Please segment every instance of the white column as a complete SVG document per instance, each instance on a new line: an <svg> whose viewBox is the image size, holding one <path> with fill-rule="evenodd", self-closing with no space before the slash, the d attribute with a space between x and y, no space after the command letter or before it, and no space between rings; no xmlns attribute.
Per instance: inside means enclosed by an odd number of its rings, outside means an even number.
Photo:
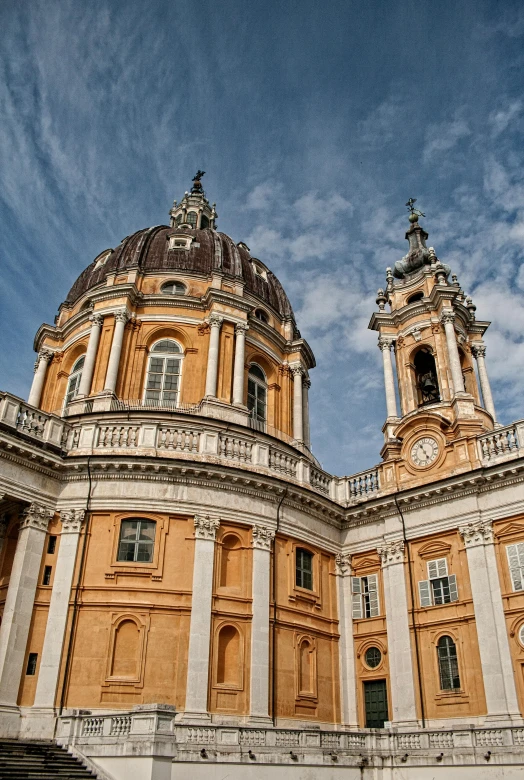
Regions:
<svg viewBox="0 0 524 780"><path fill-rule="evenodd" d="M128 312L125 310L115 312L115 324L105 382L105 386L104 390L108 392L115 392L118 374L121 353L125 326L129 318Z"/></svg>
<svg viewBox="0 0 524 780"><path fill-rule="evenodd" d="M70 601L72 583L81 528L85 513L83 509L61 511L62 528L52 590L34 703L34 707L50 708L54 706Z"/></svg>
<svg viewBox="0 0 524 780"><path fill-rule="evenodd" d="M211 314L209 318L210 333L205 392L205 396L216 397L217 387L219 348L220 331L223 320L224 319L216 314Z"/></svg>
<svg viewBox="0 0 524 780"><path fill-rule="evenodd" d="M14 558L10 576L6 600L0 630L0 705L16 705L21 677L24 670L25 656L45 538L49 522L53 516L53 512L40 505L33 503L23 514Z"/></svg>
<svg viewBox="0 0 524 780"><path fill-rule="evenodd" d="M378 345L382 353L385 387L387 417L398 417L395 390L395 383L391 355L391 350L393 346L393 339L382 336L379 336Z"/></svg>
<svg viewBox="0 0 524 780"><path fill-rule="evenodd" d="M304 443L307 447L311 447L310 432L309 409L309 389L311 385L309 378L304 377L302 387L303 393L303 397L302 401L303 405L303 429Z"/></svg>
<svg viewBox="0 0 524 780"><path fill-rule="evenodd" d="M454 325L455 315L452 310L444 310L441 315L441 322L443 323L445 331L448 355L451 371L454 394L461 392L465 392L463 376Z"/></svg>
<svg viewBox="0 0 524 780"><path fill-rule="evenodd" d="M391 701L390 708L393 724L413 725L417 722L410 631L408 619L408 610L404 564L404 542L400 539L387 541L378 550L382 563L384 584L390 677Z"/></svg>
<svg viewBox="0 0 524 780"><path fill-rule="evenodd" d="M496 558L492 525L490 521L478 520L458 528L466 548L482 671L487 708L487 718L496 720L520 719L514 675L508 638L508 632L503 609Z"/></svg>
<svg viewBox="0 0 524 780"><path fill-rule="evenodd" d="M269 719L269 650L270 640L269 627L270 583L270 564L271 544L275 534L273 530L259 525L254 525L252 533L253 560L252 585L251 661L250 698L250 718L251 722L267 723Z"/></svg>
<svg viewBox="0 0 524 780"><path fill-rule="evenodd" d="M356 680L353 631L350 555L338 553L335 559L335 569L337 588L340 638L339 643L340 684L341 688L341 716L343 725L356 728L358 725L356 689Z"/></svg>
<svg viewBox="0 0 524 780"><path fill-rule="evenodd" d="M189 641L185 713L185 720L208 720L208 691L213 577L216 532L220 524L218 519L198 516L194 518L195 536L192 598Z"/></svg>
<svg viewBox="0 0 524 780"><path fill-rule="evenodd" d="M91 329L83 368L80 382L78 396L88 396L90 393L92 380L101 330L103 323L103 315L99 314L93 314L90 319L91 321Z"/></svg>
<svg viewBox="0 0 524 780"><path fill-rule="evenodd" d="M246 333L249 327L246 323L237 323L235 327L236 338L235 345L234 365L233 376L233 404L238 405L244 405L244 374L245 352L245 339Z"/></svg>
<svg viewBox="0 0 524 780"><path fill-rule="evenodd" d="M46 349L44 349L39 352L37 360L35 364L35 373L28 400L28 404L32 406L38 407L40 403L44 383L48 364L53 356L53 352Z"/></svg>
<svg viewBox="0 0 524 780"><path fill-rule="evenodd" d="M305 371L301 365L290 366L293 377L294 384L293 425L293 435L295 440L299 442L303 442L303 400L302 379Z"/></svg>
<svg viewBox="0 0 524 780"><path fill-rule="evenodd" d="M485 363L486 346L482 343L475 343L471 345L472 353L477 361L478 373L484 406L495 422L496 419L496 414L488 376Z"/></svg>

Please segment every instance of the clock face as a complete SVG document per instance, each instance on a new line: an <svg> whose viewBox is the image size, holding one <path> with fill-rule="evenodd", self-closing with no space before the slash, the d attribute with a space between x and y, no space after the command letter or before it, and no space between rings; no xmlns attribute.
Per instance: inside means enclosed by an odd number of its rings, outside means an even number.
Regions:
<svg viewBox="0 0 524 780"><path fill-rule="evenodd" d="M416 441L411 450L411 459L416 466L422 467L427 466L435 461L439 453L439 447L437 441L433 438L427 436Z"/></svg>

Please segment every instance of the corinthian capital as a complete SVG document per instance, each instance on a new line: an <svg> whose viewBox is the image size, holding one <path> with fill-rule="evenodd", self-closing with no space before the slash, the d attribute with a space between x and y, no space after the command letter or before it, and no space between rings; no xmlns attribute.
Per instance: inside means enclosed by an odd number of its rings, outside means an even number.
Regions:
<svg viewBox="0 0 524 780"><path fill-rule="evenodd" d="M252 548L259 549L270 550L272 541L273 541L275 534L274 530L265 526L254 524L252 530Z"/></svg>
<svg viewBox="0 0 524 780"><path fill-rule="evenodd" d="M38 356L37 363L37 366L40 361L43 361L47 363L53 358L54 352L48 349L44 348L39 351Z"/></svg>
<svg viewBox="0 0 524 780"><path fill-rule="evenodd" d="M404 541L400 539L388 541L384 540L384 544L376 549L381 559L382 567L394 564L403 563L404 561Z"/></svg>
<svg viewBox="0 0 524 780"><path fill-rule="evenodd" d="M486 354L486 348L485 344L481 342L471 344L471 351L475 358L479 357L484 358Z"/></svg>
<svg viewBox="0 0 524 780"><path fill-rule="evenodd" d="M62 533L79 533L86 513L84 509L70 509L61 511L60 514L62 525Z"/></svg>
<svg viewBox="0 0 524 780"><path fill-rule="evenodd" d="M249 325L244 322L240 322L235 325L235 330L236 334L244 333L245 334L249 329Z"/></svg>
<svg viewBox="0 0 524 780"><path fill-rule="evenodd" d="M102 327L104 319L103 315L99 313L95 313L90 316L90 323L91 321L93 327Z"/></svg>
<svg viewBox="0 0 524 780"><path fill-rule="evenodd" d="M208 319L209 324L211 328L215 327L220 328L223 322L224 318L219 315L216 313L211 313Z"/></svg>
<svg viewBox="0 0 524 780"><path fill-rule="evenodd" d="M219 519L215 518L211 518L208 516L195 516L194 520L195 532L195 537L197 538L215 540L217 531L220 525Z"/></svg>
<svg viewBox="0 0 524 780"><path fill-rule="evenodd" d="M378 346L381 351L389 350L393 347L394 341L394 337L380 336L378 340Z"/></svg>
<svg viewBox="0 0 524 780"><path fill-rule="evenodd" d="M303 366L299 364L294 365L290 366L290 370L293 376L293 377L302 376L303 376L305 372Z"/></svg>
<svg viewBox="0 0 524 780"><path fill-rule="evenodd" d="M22 516L20 523L20 530L27 528L34 528L41 531L47 531L48 525L54 514L53 511L37 503L32 503L29 507L24 510Z"/></svg>
<svg viewBox="0 0 524 780"><path fill-rule="evenodd" d="M129 313L124 309L118 311L114 312L115 322L123 322L125 325L129 319Z"/></svg>
<svg viewBox="0 0 524 780"><path fill-rule="evenodd" d="M443 310L440 317L441 324L452 323L452 325L455 321L455 313L451 310Z"/></svg>
<svg viewBox="0 0 524 780"><path fill-rule="evenodd" d="M485 520L477 520L459 527L459 532L463 538L466 548L491 543L494 541L493 529L491 521Z"/></svg>
<svg viewBox="0 0 524 780"><path fill-rule="evenodd" d="M335 557L335 574L338 576L349 576L351 573L351 556L348 554L337 553Z"/></svg>

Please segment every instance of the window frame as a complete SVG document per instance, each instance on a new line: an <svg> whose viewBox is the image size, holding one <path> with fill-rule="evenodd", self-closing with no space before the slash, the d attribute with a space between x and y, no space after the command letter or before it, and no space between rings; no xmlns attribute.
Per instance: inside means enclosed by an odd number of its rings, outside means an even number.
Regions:
<svg viewBox="0 0 524 780"><path fill-rule="evenodd" d="M309 593L314 593L314 554L308 549L298 545L295 549L295 587L299 589L307 591ZM299 553L302 559L305 553L311 567L307 571L301 564L299 568ZM303 580L303 574L309 575L310 579L310 586L303 584L303 581L299 582L298 581L300 573L300 579Z"/></svg>
<svg viewBox="0 0 524 780"><path fill-rule="evenodd" d="M444 634L439 637L436 645L439 687L440 693L454 693L462 691L462 686L460 678L460 673L458 661L458 655L457 644L454 639L448 634ZM448 674L451 682L451 687L444 687L443 682L444 670ZM441 644L445 640L449 640L445 647L446 657L444 658L441 652ZM448 670L443 669L443 663L448 663ZM452 684L456 681L458 681L458 685ZM451 652L452 648L454 651L454 657Z"/></svg>
<svg viewBox="0 0 524 780"><path fill-rule="evenodd" d="M247 395L247 407L253 421L260 425L267 425L268 399L268 385L266 373L258 363L254 362L249 365L248 372ZM264 394L264 399L262 402L264 409L264 418L258 416L259 394L262 390ZM251 373L253 368L258 369L264 376L263 380L259 377ZM250 393L250 383L252 383L255 389L254 393ZM253 405L250 407L250 399L253 398Z"/></svg>
<svg viewBox="0 0 524 780"><path fill-rule="evenodd" d="M68 376L68 378L64 400L64 408L68 406L71 402L75 400L78 395L80 385L85 363L86 353L82 353L75 361ZM72 380L75 380L75 386L71 389ZM81 362L80 366L77 365Z"/></svg>
<svg viewBox="0 0 524 780"><path fill-rule="evenodd" d="M143 564L149 564L153 563L155 555L155 546L158 530L156 521L145 517L125 517L120 522L117 546L116 559L117 563L130 564L136 566ZM132 523L134 522L138 523L136 531L136 538L133 540L123 540L122 535L125 523ZM154 528L154 534L151 540L146 540L140 539L140 534L143 522L153 526ZM134 556L132 559L120 557L121 544L134 544ZM149 560L140 560L136 557L141 544L146 544L150 550L150 556Z"/></svg>
<svg viewBox="0 0 524 780"><path fill-rule="evenodd" d="M443 606L460 601L459 600L457 577L455 574L449 574L447 557L427 560L427 568L428 576L427 580L418 581L419 603L421 608L425 608L435 606Z"/></svg>
<svg viewBox="0 0 524 780"><path fill-rule="evenodd" d="M366 619L372 619L380 616L379 571L366 575L351 577L352 609L352 616L353 620ZM362 590L363 580L368 590ZM369 588L370 584L375 587ZM370 614L365 614L368 610Z"/></svg>
<svg viewBox="0 0 524 780"><path fill-rule="evenodd" d="M178 408L180 401L183 372L183 361L185 356L183 347L177 340L171 337L156 340L150 347L147 361L143 393L143 402L144 406L150 406L154 408ZM170 358L179 361L179 366L178 375L174 373L170 374L166 374L164 361L162 373L150 371L153 359L161 359L165 361ZM165 383L166 375L178 376L178 384L176 392L176 401L166 401L163 396L165 392L174 393L172 389L165 389ZM163 341L171 341L179 347L180 352L161 352L155 353L154 348ZM155 374L161 376L161 388L148 387L150 374ZM159 392L159 399L152 399L147 397L148 392Z"/></svg>
<svg viewBox="0 0 524 780"><path fill-rule="evenodd" d="M179 280L174 279L172 280L168 280L162 283L160 289L161 294L165 295L169 295L173 297L181 297L187 295L187 287L184 283ZM169 286L173 286L176 289L178 285L178 291L168 291L165 289Z"/></svg>
<svg viewBox="0 0 524 780"><path fill-rule="evenodd" d="M520 592L524 590L524 542L516 542L506 545L506 555L511 583L512 588L512 592ZM517 565L512 565L512 559L511 550L514 549L514 556L516 556L517 561ZM515 584L520 582L520 588ZM517 573L517 577L513 576Z"/></svg>

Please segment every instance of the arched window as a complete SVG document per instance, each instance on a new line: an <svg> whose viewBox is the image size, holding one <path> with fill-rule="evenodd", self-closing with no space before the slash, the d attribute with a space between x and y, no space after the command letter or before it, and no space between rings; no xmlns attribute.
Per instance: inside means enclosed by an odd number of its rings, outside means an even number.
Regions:
<svg viewBox="0 0 524 780"><path fill-rule="evenodd" d="M159 406L163 404L171 405L177 405L179 392L182 360L182 350L179 344L171 339L165 339L156 343L153 347L150 354L146 384L145 399L148 405Z"/></svg>
<svg viewBox="0 0 524 780"><path fill-rule="evenodd" d="M69 377L65 401L66 405L70 403L78 394L82 373L85 361L85 355L83 355L74 363Z"/></svg>
<svg viewBox="0 0 524 780"><path fill-rule="evenodd" d="M252 364L249 369L248 378L248 409L251 413L253 419L262 423L266 421L267 415L267 384L265 375L261 368L256 364Z"/></svg>
<svg viewBox="0 0 524 780"><path fill-rule="evenodd" d="M187 213L187 215L186 220L188 224L190 224L193 229L195 229L197 224L197 218L198 216L196 212L192 211L191 211Z"/></svg>
<svg viewBox="0 0 524 780"><path fill-rule="evenodd" d="M239 686L240 682L240 637L237 629L233 626L225 626L220 631L218 641L217 680L217 684L224 684L234 686Z"/></svg>
<svg viewBox="0 0 524 780"><path fill-rule="evenodd" d="M424 292L420 291L409 296L406 303L409 304L419 301L424 297Z"/></svg>
<svg viewBox="0 0 524 780"><path fill-rule="evenodd" d="M209 228L209 218L204 215L202 215L201 218L201 223L200 227L201 229L205 229Z"/></svg>
<svg viewBox="0 0 524 780"><path fill-rule="evenodd" d="M451 637L447 636L442 636L439 640L437 646L437 652L441 690L449 690L460 689L460 681L456 648L455 644Z"/></svg>
<svg viewBox="0 0 524 780"><path fill-rule="evenodd" d="M185 295L186 291L186 287L182 282L176 281L170 281L162 285L161 290L162 294L179 295Z"/></svg>
<svg viewBox="0 0 524 780"><path fill-rule="evenodd" d="M439 389L438 382L435 359L430 349L423 347L416 353L414 361L416 382L416 386L418 395L418 405L421 406L440 401Z"/></svg>
<svg viewBox="0 0 524 780"><path fill-rule="evenodd" d="M121 524L117 560L122 561L149 563L153 561L154 545L156 529L156 522L141 518L124 519Z"/></svg>

